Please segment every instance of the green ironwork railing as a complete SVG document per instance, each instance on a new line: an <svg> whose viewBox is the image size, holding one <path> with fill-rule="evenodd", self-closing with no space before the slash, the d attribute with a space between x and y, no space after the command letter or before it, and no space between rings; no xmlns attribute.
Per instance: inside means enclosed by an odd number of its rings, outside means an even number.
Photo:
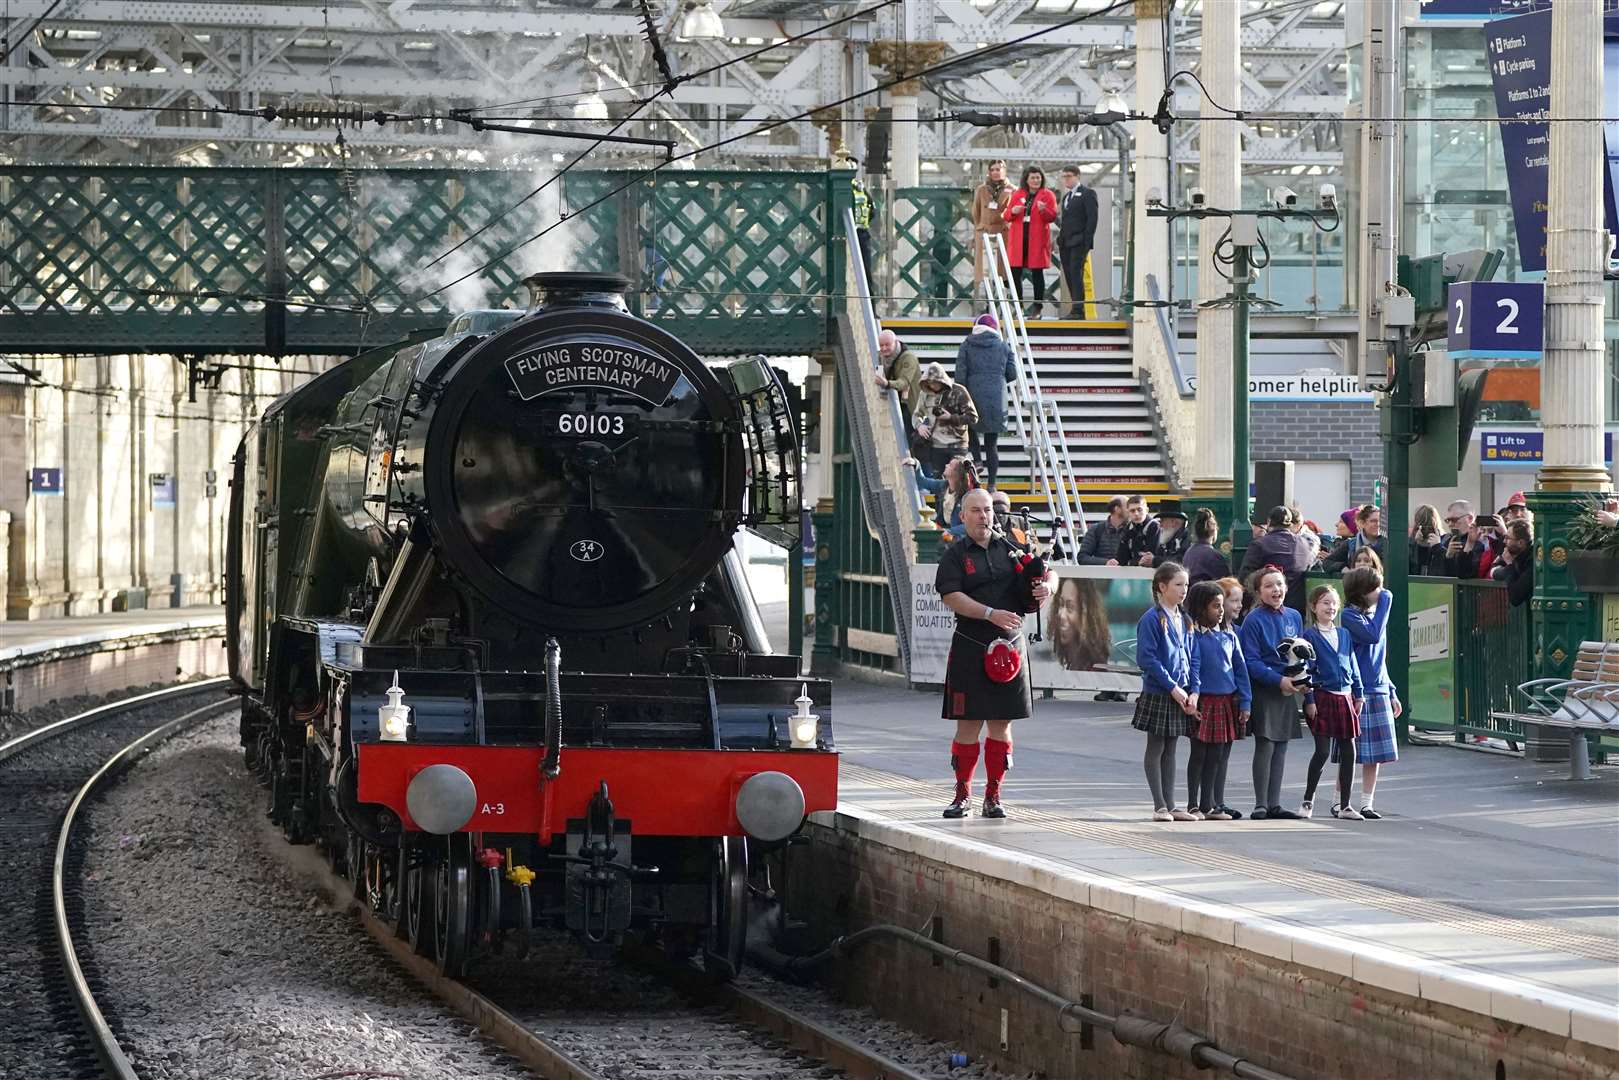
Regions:
<svg viewBox="0 0 1619 1080"><path fill-rule="evenodd" d="M617 270L632 278L632 304L704 352L801 352L825 346L829 335L829 257L837 232L834 186L848 186L847 172L670 172L639 179L629 172L578 172L518 207L542 177L528 173L450 170L223 169L11 166L0 170L0 317L0 339L9 351L344 352L444 322L455 310L525 303L521 279L537 269ZM517 247L560 219L566 222L535 242ZM470 272L467 280L440 293L434 290Z"/></svg>
<svg viewBox="0 0 1619 1080"><path fill-rule="evenodd" d="M958 304L971 301L974 293L972 244L974 240L969 191L963 188L899 188L892 203L893 225L891 247L888 257L896 298L883 307L901 317L944 317L957 314Z"/></svg>

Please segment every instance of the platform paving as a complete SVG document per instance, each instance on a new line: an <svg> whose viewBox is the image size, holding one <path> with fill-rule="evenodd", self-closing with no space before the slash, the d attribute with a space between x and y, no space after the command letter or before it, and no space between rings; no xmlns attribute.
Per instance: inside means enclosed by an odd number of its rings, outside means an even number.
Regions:
<svg viewBox="0 0 1619 1080"><path fill-rule="evenodd" d="M1381 821L1337 822L1326 813L1331 796L1319 796L1313 821L1154 823L1141 763L1145 737L1128 726L1132 705L1094 703L1075 694L1037 702L1034 717L1017 723L1006 820L945 821L938 816L951 791L947 758L952 725L939 719L938 695L845 678L835 688L836 739L843 758L840 799L865 813L1157 890L1189 902L1210 904L1327 934L1352 949L1370 945L1587 999L1619 1019L1619 768L1599 768L1590 782L1567 781L1565 765L1537 765L1519 757L1437 745L1403 747L1401 761L1386 767L1376 795ZM1246 813L1252 806L1250 740L1233 751L1226 801ZM1300 741L1289 754L1285 800L1295 808L1302 795L1308 743ZM1176 792L1184 799L1184 741Z"/></svg>
<svg viewBox="0 0 1619 1080"><path fill-rule="evenodd" d="M77 617L36 620L0 620L0 661L54 647L63 647L111 638L137 636L195 626L222 625L225 615L224 606L211 605L179 608L149 609Z"/></svg>

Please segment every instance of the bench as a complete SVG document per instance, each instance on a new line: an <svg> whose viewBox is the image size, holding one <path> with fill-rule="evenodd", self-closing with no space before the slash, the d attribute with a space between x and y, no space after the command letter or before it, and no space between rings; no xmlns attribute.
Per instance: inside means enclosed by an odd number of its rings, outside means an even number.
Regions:
<svg viewBox="0 0 1619 1080"><path fill-rule="evenodd" d="M1523 683L1516 688L1526 704L1524 712L1493 712L1494 718L1545 727L1568 729L1570 744L1570 779L1591 780L1586 732L1619 733L1619 643L1587 641L1581 644L1569 679L1543 678Z"/></svg>

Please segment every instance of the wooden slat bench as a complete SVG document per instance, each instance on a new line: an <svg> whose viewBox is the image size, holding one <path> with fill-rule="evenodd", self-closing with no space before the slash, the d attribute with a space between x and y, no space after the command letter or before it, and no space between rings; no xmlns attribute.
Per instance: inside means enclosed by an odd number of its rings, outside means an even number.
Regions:
<svg viewBox="0 0 1619 1080"><path fill-rule="evenodd" d="M1619 734L1619 643L1588 641L1581 644L1569 679L1536 678L1516 688L1525 703L1525 712L1496 712L1492 714L1498 719L1568 730L1570 743L1570 779L1581 780L1591 779L1586 733L1593 731Z"/></svg>

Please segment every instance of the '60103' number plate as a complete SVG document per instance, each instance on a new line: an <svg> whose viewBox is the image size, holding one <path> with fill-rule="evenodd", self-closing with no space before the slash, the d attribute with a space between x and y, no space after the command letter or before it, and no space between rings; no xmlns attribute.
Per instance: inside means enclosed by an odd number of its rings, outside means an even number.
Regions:
<svg viewBox="0 0 1619 1080"><path fill-rule="evenodd" d="M542 431L544 435L569 438L618 438L636 435L639 418L636 414L598 412L549 412L543 414Z"/></svg>

